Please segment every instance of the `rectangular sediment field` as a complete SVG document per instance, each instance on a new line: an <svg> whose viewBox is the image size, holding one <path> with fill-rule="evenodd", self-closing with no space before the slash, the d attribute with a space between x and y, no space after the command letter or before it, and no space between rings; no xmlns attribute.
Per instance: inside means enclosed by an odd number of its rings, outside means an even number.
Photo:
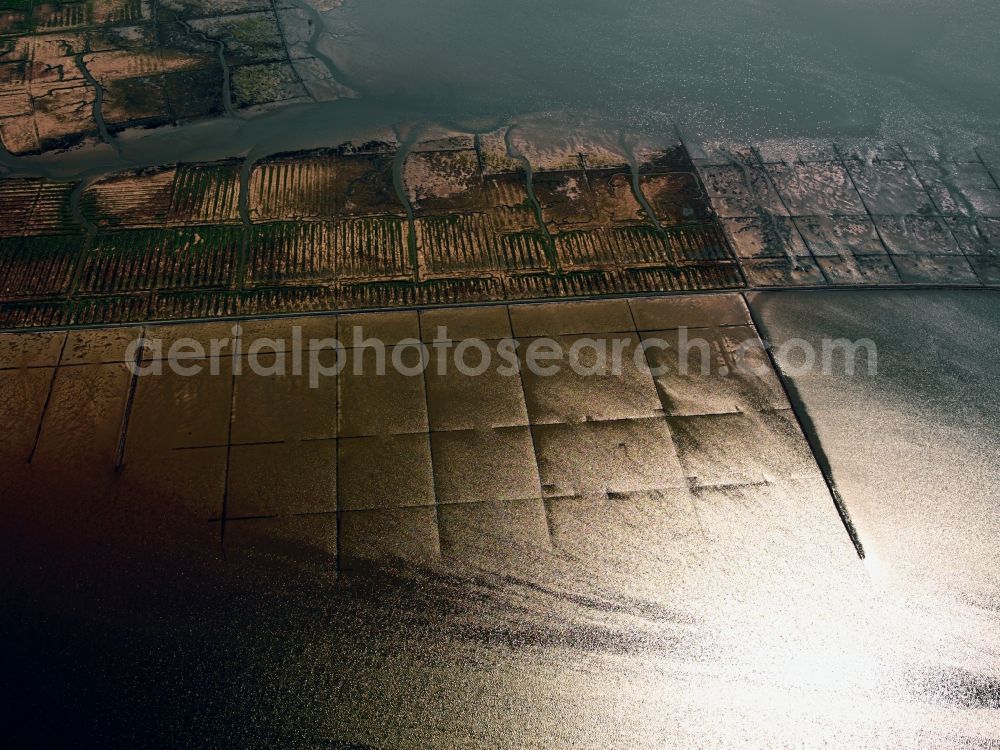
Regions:
<svg viewBox="0 0 1000 750"><path fill-rule="evenodd" d="M234 283L234 276L242 246L243 236L241 228L224 226L195 226L175 229L171 231L163 248L156 285L160 289L192 289L202 287L228 287Z"/></svg>
<svg viewBox="0 0 1000 750"><path fill-rule="evenodd" d="M506 300L505 282L499 278L484 277L480 278L397 282L353 283L342 285L339 294L341 309L351 309L476 303Z"/></svg>
<svg viewBox="0 0 1000 750"><path fill-rule="evenodd" d="M527 191L527 178L524 173L518 172L487 177L484 188L488 207L486 208L496 232L511 232L536 231L540 229L535 207Z"/></svg>
<svg viewBox="0 0 1000 750"><path fill-rule="evenodd" d="M331 282L336 279L337 257L337 227L331 223L315 222L281 222L257 225L250 230L249 253L246 281L251 286L275 285L287 282L309 282L324 281Z"/></svg>
<svg viewBox="0 0 1000 750"><path fill-rule="evenodd" d="M122 172L98 180L85 188L81 197L81 211L89 221L101 227L161 227L166 221L173 194L173 187L177 172L175 167L160 168Z"/></svg>
<svg viewBox="0 0 1000 750"><path fill-rule="evenodd" d="M69 325L72 317L67 314L69 305L65 300L50 301L10 302L0 305L0 329L23 329L40 328Z"/></svg>
<svg viewBox="0 0 1000 750"><path fill-rule="evenodd" d="M538 231L526 231L522 232L498 234L497 239L497 255L499 264L502 270L511 273L517 273L545 271L550 269L550 263L546 253L546 238Z"/></svg>
<svg viewBox="0 0 1000 750"><path fill-rule="evenodd" d="M695 265L679 268L637 268L625 270L622 275L625 293L650 293L662 291L687 292L692 291L706 291L716 289L737 289L746 286L738 264L734 262Z"/></svg>
<svg viewBox="0 0 1000 750"><path fill-rule="evenodd" d="M240 223L240 184L242 164L239 160L205 164L183 165L151 169L133 170L110 175L86 186L81 197L81 211L87 220L101 227L161 227L165 225L203 225Z"/></svg>
<svg viewBox="0 0 1000 750"><path fill-rule="evenodd" d="M416 244L419 249L420 275L429 278L437 276L460 277L479 272L495 272L499 270L492 229L486 216L482 214L452 215L415 219Z"/></svg>
<svg viewBox="0 0 1000 750"><path fill-rule="evenodd" d="M26 298L40 298L64 295L69 291L73 276L83 244L83 236L55 236L49 237L0 238L0 299L7 300Z"/></svg>
<svg viewBox="0 0 1000 750"><path fill-rule="evenodd" d="M621 271L593 270L595 271L574 271L557 275L545 273L528 275L513 276L505 280L507 298L511 300L522 300L555 297L586 297L623 294L626 290Z"/></svg>
<svg viewBox="0 0 1000 750"><path fill-rule="evenodd" d="M698 224L689 226L669 227L658 229L646 225L614 227L608 234L608 240L617 260L623 267L672 264L681 265L692 262L732 260L733 256L720 229L714 224Z"/></svg>
<svg viewBox="0 0 1000 750"><path fill-rule="evenodd" d="M84 261L80 283L80 293L114 293L141 290L212 287L226 287L232 284L242 241L242 231L238 228L217 225L179 228L116 231L98 234Z"/></svg>
<svg viewBox="0 0 1000 750"><path fill-rule="evenodd" d="M155 286L165 232L161 230L124 230L98 234L93 245L86 255L80 283L81 291L93 293L113 293L151 289Z"/></svg>
<svg viewBox="0 0 1000 750"><path fill-rule="evenodd" d="M394 217L372 217L342 221L334 225L333 239L336 256L338 278L345 279L391 279L412 277L414 270L410 257L408 239L409 227L405 219Z"/></svg>
<svg viewBox="0 0 1000 750"><path fill-rule="evenodd" d="M13 223L23 219L19 234L26 235L58 235L82 232L82 226L73 214L72 203L72 194L77 184L69 182L59 182L43 180L37 182L37 190L31 191L27 185L22 185L19 190L20 196L9 196L8 200L15 205L22 196L26 203L11 206ZM3 222L6 226L7 220L5 215ZM27 211L27 219L23 218Z"/></svg>
<svg viewBox="0 0 1000 750"><path fill-rule="evenodd" d="M142 322L150 319L150 295L142 293L121 295L74 298L67 308L68 323L74 325L99 325L113 323L127 323Z"/></svg>
<svg viewBox="0 0 1000 750"><path fill-rule="evenodd" d="M337 170L334 158L327 153L296 158L292 156L267 160L255 165L251 173L249 185L249 208L251 220L255 222L274 221L285 221L298 219L329 220L334 218L337 212L336 195Z"/></svg>
<svg viewBox="0 0 1000 750"><path fill-rule="evenodd" d="M27 233L28 223L35 205L42 181L34 178L14 178L0 181L0 236L22 236Z"/></svg>
<svg viewBox="0 0 1000 750"><path fill-rule="evenodd" d="M607 233L601 228L573 231L563 231L553 236L554 244L560 266L564 269L598 269L616 265L616 261L612 246L608 239Z"/></svg>
<svg viewBox="0 0 1000 750"><path fill-rule="evenodd" d="M177 170L168 217L168 222L185 224L239 223L241 219L239 206L242 163L237 161L201 165L182 165Z"/></svg>

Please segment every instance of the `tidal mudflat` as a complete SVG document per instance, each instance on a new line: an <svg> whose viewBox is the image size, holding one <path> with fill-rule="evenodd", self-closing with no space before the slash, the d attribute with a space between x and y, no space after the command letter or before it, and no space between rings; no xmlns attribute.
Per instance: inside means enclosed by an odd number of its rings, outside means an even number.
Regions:
<svg viewBox="0 0 1000 750"><path fill-rule="evenodd" d="M995 557L995 298L1000 280L1000 150L997 142L1000 5L987 0L791 2L539 0L0 0L0 626L13 747L336 748L991 747L1000 742ZM619 345L628 356L622 369L587 373L355 372L376 354L348 343L344 369L320 377L280 367L299 334L348 341L357 325L389 345L429 343L440 325L489 354L548 341L560 347ZM808 347L830 337L877 342L879 374L813 373L755 347L749 372L736 366L761 339ZM184 342L201 352L182 362L169 348L138 354L135 341Z"/></svg>
<svg viewBox="0 0 1000 750"><path fill-rule="evenodd" d="M129 169L72 182L23 177L0 180L0 202L9 208L0 222L0 326L11 328L102 324L374 308L751 288L925 285L987 288L1000 283L1000 170L988 160L941 160L893 146L867 158L831 145L822 154L772 153L760 147L696 152L677 137L632 143L513 127L482 133L427 129L402 142L392 136L325 149L252 158Z"/></svg>
<svg viewBox="0 0 1000 750"><path fill-rule="evenodd" d="M932 284L987 286L997 284L1000 190L989 87L967 56L992 54L969 25L997 12L972 2L967 13L912 8L903 24L895 2L840 10L925 43L913 56L904 93L888 73L901 50L838 24L823 9L792 10L779 0L723 13L649 0L612 15L604 2L561 5L417 2L134 2L90 1L64 4L12 3L3 20L0 206L0 328L77 325L596 295L798 286ZM830 44L806 44L794 31L813 27L836 28L839 41L861 56L835 61ZM750 72L720 69L726 51L742 50L760 64ZM946 52L953 67L934 64ZM765 84L784 94L764 97ZM984 95L968 96L975 80Z"/></svg>
<svg viewBox="0 0 1000 750"><path fill-rule="evenodd" d="M874 744L890 736L901 745L949 748L996 742L995 619L986 601L957 608L914 597L905 545L887 548L880 524L909 528L931 521L908 503L867 502L837 470L851 510L871 512L860 527L869 557L860 560L777 374L763 358L752 373L726 378L738 342L759 339L742 294L723 294L294 318L246 323L245 335L281 338L296 324L319 336L359 324L392 340L444 325L485 339L579 338L673 339L688 325L708 343L713 372L644 374L632 368L596 381L568 373L554 378L356 377L348 370L313 390L302 376L257 376L225 354L217 376L160 376L131 379L124 352L137 329L8 334L0 339L4 439L3 612L5 659L20 719L9 727L12 736L59 746L90 735L109 745L241 747L662 747L665 738L683 744ZM146 336L209 338L229 330L228 322L145 327ZM990 568L982 557L980 572L953 593L988 597ZM918 557L946 550L929 527ZM947 581L949 560L945 554L928 580ZM771 327L776 306L759 297L765 319ZM942 507L941 531L960 528Z"/></svg>

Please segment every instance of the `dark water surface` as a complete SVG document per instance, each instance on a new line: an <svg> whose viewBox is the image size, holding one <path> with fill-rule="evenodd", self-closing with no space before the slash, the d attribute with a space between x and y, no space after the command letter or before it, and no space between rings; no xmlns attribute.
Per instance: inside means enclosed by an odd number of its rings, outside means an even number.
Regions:
<svg viewBox="0 0 1000 750"><path fill-rule="evenodd" d="M65 176L106 171L116 166L143 165L276 152L327 145L418 124L443 123L470 130L490 129L506 123L539 123L556 132L583 128L587 133L663 137L679 129L688 141L787 139L902 141L937 151L967 155L972 147L995 144L1000 111L1000 46L994 42L1000 23L1000 6L990 0L957 0L946 4L922 0L758 0L736 3L713 0L634 0L624 3L601 0L346 0L342 3L313 3L311 50L339 81L354 89L358 98L291 107L249 117L227 117L123 137L118 147L92 146L55 157L3 158L11 172Z"/></svg>
<svg viewBox="0 0 1000 750"><path fill-rule="evenodd" d="M994 2L970 0L941 3L918 0L758 0L747 2L676 0L513 0L501 3L484 0L348 0L325 16L336 39L328 45L369 95L406 102L414 111L461 120L470 115L511 117L538 112L592 112L626 129L661 128L664 120L677 122L690 132L722 137L813 136L959 137L965 132L982 138L1000 115L1000 84L995 75L1000 59L993 32L1000 27L1000 11Z"/></svg>

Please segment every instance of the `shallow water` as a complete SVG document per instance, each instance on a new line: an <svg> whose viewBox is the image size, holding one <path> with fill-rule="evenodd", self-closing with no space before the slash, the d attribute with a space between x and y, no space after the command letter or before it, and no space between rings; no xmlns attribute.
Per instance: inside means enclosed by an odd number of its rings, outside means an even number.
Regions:
<svg viewBox="0 0 1000 750"><path fill-rule="evenodd" d="M328 46L368 95L402 102L427 117L504 117L544 111L593 113L624 129L662 128L665 121L676 121L688 132L724 137L817 136L953 137L967 129L969 137L985 136L1000 113L1000 87L994 74L1000 55L988 28L998 28L1000 9L995 3L963 0L943 4L913 0L758 0L742 3L682 0L636 0L624 4L598 0L515 0L508 2L437 0L348 1L324 15L336 39Z"/></svg>
<svg viewBox="0 0 1000 750"><path fill-rule="evenodd" d="M326 28L315 31L310 48L329 71L359 94L355 99L294 106L248 117L227 117L120 137L120 152L105 144L54 156L0 159L9 172L62 176L97 173L119 166L224 158L338 144L349 139L437 121L476 131L511 123L540 122L556 131L582 126L588 133L635 134L663 138L679 130L687 140L854 139L911 143L940 152L966 153L971 147L995 143L1000 109L1000 51L992 31L1000 27L1000 6L988 0L958 0L944 5L923 0L759 0L743 3L653 0L613 3L602 0L512 0L503 4L481 0L346 0L342 3L313 2Z"/></svg>

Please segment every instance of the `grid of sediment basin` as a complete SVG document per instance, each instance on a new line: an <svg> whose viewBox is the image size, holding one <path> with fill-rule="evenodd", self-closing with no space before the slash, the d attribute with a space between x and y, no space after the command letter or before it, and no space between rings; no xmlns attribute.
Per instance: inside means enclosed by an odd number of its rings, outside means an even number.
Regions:
<svg viewBox="0 0 1000 750"><path fill-rule="evenodd" d="M863 158L839 148L778 158L761 148L689 151L680 141L628 155L600 143L568 139L542 147L525 140L513 148L509 131L475 135L453 134L412 144L401 156L398 142L377 141L247 161L173 165L109 174L83 184L32 178L0 179L0 328L87 325L363 309L746 288L907 285L996 286L1000 281L1000 193L992 160L941 160L898 146Z"/></svg>
<svg viewBox="0 0 1000 750"><path fill-rule="evenodd" d="M6 152L19 157L98 143L112 144L121 131L164 127L222 117L246 116L275 108L335 100L351 93L336 77L333 63L311 47L310 39L320 33L308 9L257 0L229 0L224 4L208 2L178 4L161 0L82 0L54 3L35 0L4 2L0 36L5 47L0 59L0 139Z"/></svg>
<svg viewBox="0 0 1000 750"><path fill-rule="evenodd" d="M489 306L446 310L381 312L241 322L244 343L264 337L291 342L292 326L299 326L306 341L337 336L349 342L355 325L388 344L406 339L431 340L444 325L455 338L477 337L490 346L512 337L522 353L535 338L550 337L569 347L580 338L627 343L621 371L587 376L565 367L549 378L524 368L512 377L491 369L478 377L453 368L408 375L389 368L384 376L355 373L353 358L375 356L367 350L347 348L345 369L310 388L308 373L258 374L246 366L247 352L222 354L192 375L165 367L161 375L135 376L127 365L128 345L139 335L167 342L232 336L231 325L222 322L3 335L0 339L0 379L5 423L12 427L2 443L5 481L23 507L45 508L58 498L63 513L116 517L115 527L156 528L203 550L252 548L254 539L297 538L302 554L321 554L344 570L361 561L405 559L501 560L510 549L545 557L580 534L580 512L612 522L624 507L680 525L695 523L699 505L742 503L775 513L776 529L793 522L827 528L833 539L846 540L822 477L767 356L742 372L733 365L734 351L757 335L741 294ZM712 372L699 370L695 350L688 374L670 365L658 376L636 364L635 351L649 337L676 343L680 327L694 326L711 351ZM656 368L667 351L650 348L642 356Z"/></svg>

